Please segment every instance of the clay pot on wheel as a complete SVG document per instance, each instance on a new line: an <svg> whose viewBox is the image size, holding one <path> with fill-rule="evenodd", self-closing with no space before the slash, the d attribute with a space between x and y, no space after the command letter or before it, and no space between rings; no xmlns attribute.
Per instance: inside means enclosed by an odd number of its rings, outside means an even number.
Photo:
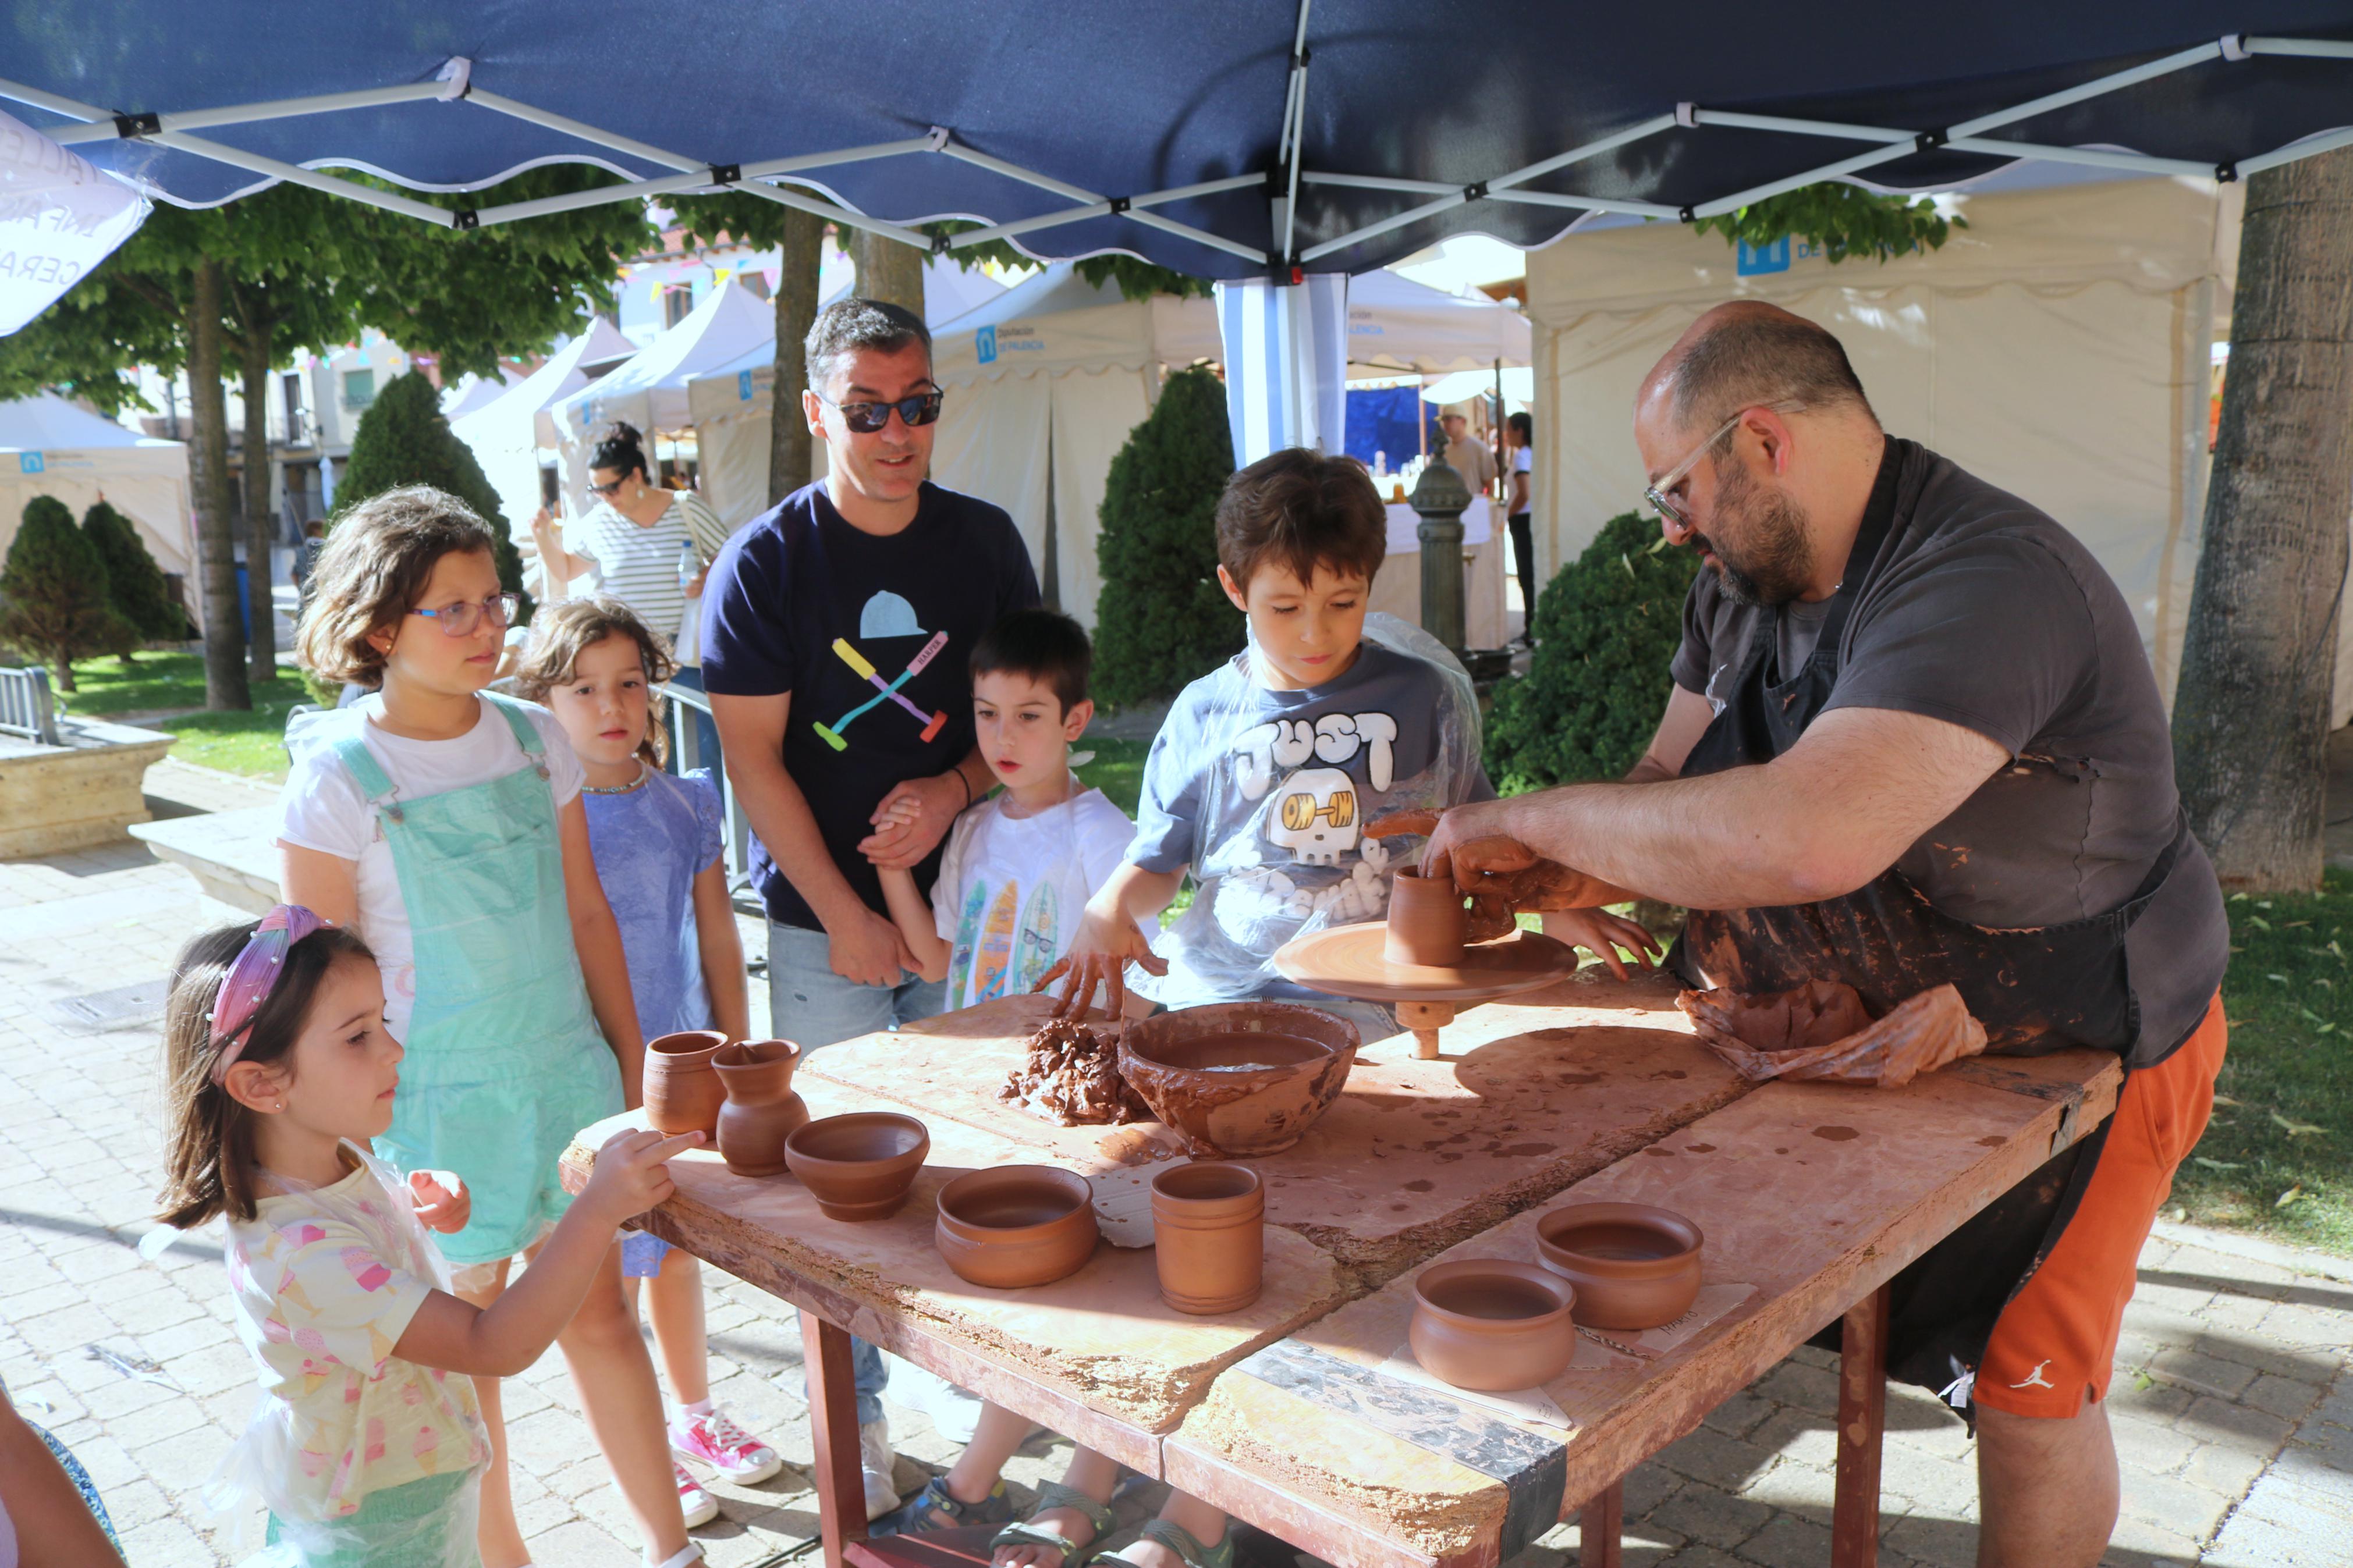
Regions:
<svg viewBox="0 0 2353 1568"><path fill-rule="evenodd" d="M856 1112L811 1121L786 1135L784 1154L790 1171L811 1192L824 1215L841 1222L884 1219L902 1206L923 1164L930 1144L927 1128L915 1118L893 1112Z"/></svg>
<svg viewBox="0 0 2353 1568"><path fill-rule="evenodd" d="M668 1135L700 1130L708 1141L716 1138L718 1115L726 1096L712 1064L714 1054L727 1043L724 1034L705 1029L664 1035L646 1045L642 1085L643 1107L650 1127Z"/></svg>
<svg viewBox="0 0 2353 1568"><path fill-rule="evenodd" d="M1421 1368L1454 1386L1482 1392L1504 1392L1543 1385L1567 1370L1575 1351L1575 1330L1569 1314L1577 1294L1566 1279L1536 1265L1501 1259L1480 1258L1434 1265L1417 1277L1409 1340Z"/></svg>
<svg viewBox="0 0 2353 1568"><path fill-rule="evenodd" d="M1391 963L1447 967L1458 965L1463 958L1467 917L1463 899L1450 877L1428 878L1409 868L1399 869L1392 879L1383 957Z"/></svg>
<svg viewBox="0 0 2353 1568"><path fill-rule="evenodd" d="M1089 1182L1082 1175L1048 1165L1016 1165L968 1172L948 1182L938 1193L934 1245L954 1271L971 1284L999 1289L1019 1289L1045 1284L1074 1273L1091 1258L1100 1234Z"/></svg>
<svg viewBox="0 0 2353 1568"><path fill-rule="evenodd" d="M1694 1223L1671 1211L1641 1204L1604 1203L1576 1205L1546 1214L1537 1225L1537 1250L1546 1268L1569 1280L1576 1291L1575 1321L1595 1329L1644 1330L1670 1323L1689 1310L1700 1287L1704 1237Z"/></svg>
<svg viewBox="0 0 2353 1568"><path fill-rule="evenodd" d="M1362 1038L1354 1024L1310 1005L1275 1001L1207 1005L1166 1013L1125 1026L1119 1046L1119 1070L1163 1123L1184 1137L1196 1158L1246 1157L1274 1153L1295 1144L1343 1089Z"/></svg>
<svg viewBox="0 0 2353 1568"><path fill-rule="evenodd" d="M786 1171L786 1139L810 1120L807 1106L790 1084L800 1053L798 1046L780 1039L725 1046L713 1056L712 1064L726 1095L716 1123L719 1150L731 1172L746 1176L771 1176Z"/></svg>
<svg viewBox="0 0 2353 1568"><path fill-rule="evenodd" d="M1262 1287L1264 1194L1258 1175L1247 1167L1220 1163L1196 1163L1167 1169L1153 1178L1151 1194L1156 1264L1162 1297L1173 1309L1191 1314L1205 1315L1236 1311L1258 1299Z"/></svg>

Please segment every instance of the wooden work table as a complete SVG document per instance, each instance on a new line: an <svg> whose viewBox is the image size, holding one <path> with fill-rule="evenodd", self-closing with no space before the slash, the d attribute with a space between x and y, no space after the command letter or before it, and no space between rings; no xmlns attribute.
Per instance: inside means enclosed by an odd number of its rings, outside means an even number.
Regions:
<svg viewBox="0 0 2353 1568"><path fill-rule="evenodd" d="M1583 1504L1614 1551L1616 1481L1819 1330L1861 1302L1865 1316L1894 1272L2108 1113L2119 1078L2113 1057L1964 1063L1896 1091L1742 1082L1694 1041L1665 981L1601 978L1466 1011L1443 1032L1440 1059L1417 1060L1409 1036L1367 1043L1339 1100L1293 1151L1252 1161L1268 1189L1267 1290L1246 1312L1199 1320L1159 1301L1151 1251L1103 1246L1078 1275L1034 1291L984 1290L955 1278L931 1245L937 1187L960 1171L1009 1163L1058 1163L1106 1186L1141 1182L1180 1148L1158 1124L1062 1129L995 1096L1046 1010L1040 998L1010 998L812 1054L796 1079L814 1115L872 1107L911 1110L931 1128L931 1158L905 1209L886 1222L829 1222L791 1177L737 1178L704 1151L673 1162L677 1195L642 1221L647 1229L803 1309L826 1549L837 1563L862 1531L847 1330L1153 1476L1194 1491L1343 1568L1488 1564ZM1440 1255L1532 1257L1535 1214L1555 1203L1637 1197L1684 1212L1708 1233L1707 1279L1757 1287L1738 1307L1659 1361L1568 1374L1552 1389L1576 1430L1512 1421L1376 1371L1403 1340L1412 1268ZM1869 1475L1841 1460L1841 1498L1876 1516L1876 1362L1856 1387ZM567 1185L584 1182L596 1145L635 1114L587 1128L565 1156Z"/></svg>

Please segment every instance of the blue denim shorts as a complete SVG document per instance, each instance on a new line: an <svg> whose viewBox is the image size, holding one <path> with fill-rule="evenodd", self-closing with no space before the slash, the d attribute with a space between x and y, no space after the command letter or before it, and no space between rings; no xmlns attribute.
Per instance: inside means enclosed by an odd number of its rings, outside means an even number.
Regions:
<svg viewBox="0 0 2353 1568"><path fill-rule="evenodd" d="M626 1231L621 1237L621 1255L622 1273L625 1278L649 1279L658 1276L668 1254L674 1249L671 1244L643 1231Z"/></svg>

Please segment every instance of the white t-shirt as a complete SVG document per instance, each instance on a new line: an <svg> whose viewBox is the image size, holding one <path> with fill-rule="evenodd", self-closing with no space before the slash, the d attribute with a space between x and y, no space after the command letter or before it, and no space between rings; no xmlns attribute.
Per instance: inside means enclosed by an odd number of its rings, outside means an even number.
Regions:
<svg viewBox="0 0 2353 1568"><path fill-rule="evenodd" d="M414 942L389 844L379 832L364 792L332 750L358 723L364 742L404 800L413 800L497 780L530 765L508 722L491 701L480 700L480 714L472 731L452 741L421 741L392 736L382 730L383 697L375 692L345 709L301 717L288 726L287 742L295 761L280 794L276 837L280 843L323 852L357 863L358 933L375 952L384 976L387 1025L396 1038L406 1039L415 1004ZM541 738L557 812L580 795L586 773L554 715L540 707L523 708Z"/></svg>
<svg viewBox="0 0 2353 1568"><path fill-rule="evenodd" d="M951 1009L1030 989L1061 954L1075 933L1086 902L1123 862L1134 825L1099 791L1089 789L1031 816L1014 816L1005 809L1009 796L1000 794L962 814L951 830L933 898L936 933L952 946L946 1006Z"/></svg>

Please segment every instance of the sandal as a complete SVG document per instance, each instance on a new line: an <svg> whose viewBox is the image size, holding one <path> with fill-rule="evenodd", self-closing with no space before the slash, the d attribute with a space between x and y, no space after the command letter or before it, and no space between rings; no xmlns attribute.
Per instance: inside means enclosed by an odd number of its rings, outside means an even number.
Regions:
<svg viewBox="0 0 2353 1568"><path fill-rule="evenodd" d="M1130 1542L1129 1547L1145 1540L1155 1542L1175 1553L1189 1568L1233 1568L1235 1551L1235 1533L1230 1523L1216 1548L1207 1548L1184 1527L1156 1518L1142 1525L1136 1542ZM1115 1562L1124 1568L1140 1568L1134 1560L1124 1555L1128 1547L1096 1553L1090 1563Z"/></svg>
<svg viewBox="0 0 2353 1568"><path fill-rule="evenodd" d="M994 1483L988 1495L978 1502L967 1503L955 1498L948 1489L944 1476L930 1477L921 1493L869 1524L868 1532L872 1537L963 1527L981 1527L1003 1523L1012 1517L1012 1504L1003 1480ZM944 1515L947 1521L944 1525L932 1516Z"/></svg>
<svg viewBox="0 0 2353 1568"><path fill-rule="evenodd" d="M1032 1522L1038 1514L1059 1509L1082 1513L1093 1526L1090 1542L1109 1533L1117 1522L1111 1508L1074 1488L1051 1479L1040 1481L1037 1489L1037 1500L1029 1518L1009 1523L991 1540L991 1551L1002 1546L1039 1545L1060 1553L1068 1568L1079 1563L1082 1546L1061 1535Z"/></svg>

